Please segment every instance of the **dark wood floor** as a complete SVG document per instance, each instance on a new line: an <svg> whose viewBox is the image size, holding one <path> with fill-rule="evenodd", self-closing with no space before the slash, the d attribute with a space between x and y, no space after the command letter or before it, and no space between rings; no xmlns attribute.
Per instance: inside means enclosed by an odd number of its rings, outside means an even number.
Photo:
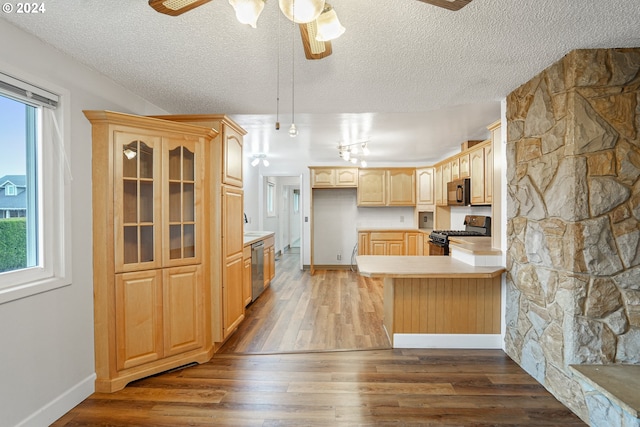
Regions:
<svg viewBox="0 0 640 427"><path fill-rule="evenodd" d="M582 422L556 400L500 350L417 350L377 349L346 351L342 347L360 343L375 346L380 345L376 338L349 339L347 331L361 332L361 336L376 336L365 323L376 315L358 314L357 303L366 306L365 312L379 304L376 297L367 302L366 292L377 293L372 282L364 282L347 272L323 272L313 278L293 268L286 269L287 256L278 262L278 281L299 281L299 287L310 287L308 303L295 302L294 290L289 290L290 298L279 292L277 283L249 311L243 327L255 340L233 340L208 363L158 375L134 382L120 392L108 394L95 393L59 420L53 426L456 426L584 426ZM349 286L359 290L342 297L326 295L318 300L344 307L330 323L322 323L333 316L321 314L323 304L311 303L320 291L316 287L345 288ZM329 351L319 351L320 342L330 343ZM311 352L287 353L286 349L297 351L308 347ZM252 351L260 352L283 351L271 354L247 354Z"/></svg>

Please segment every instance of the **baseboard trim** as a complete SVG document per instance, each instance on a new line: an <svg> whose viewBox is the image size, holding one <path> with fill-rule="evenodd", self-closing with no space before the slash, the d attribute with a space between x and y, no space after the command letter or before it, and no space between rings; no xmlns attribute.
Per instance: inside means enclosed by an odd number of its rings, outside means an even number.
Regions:
<svg viewBox="0 0 640 427"><path fill-rule="evenodd" d="M468 349L502 349L503 346L501 334L393 334L393 348L445 348Z"/></svg>
<svg viewBox="0 0 640 427"><path fill-rule="evenodd" d="M352 266L350 265L321 265L315 264L314 267L315 270L332 270L330 271L339 270L350 270Z"/></svg>
<svg viewBox="0 0 640 427"><path fill-rule="evenodd" d="M94 373L87 377L64 392L19 423L16 427L40 427L46 425L50 425L68 412L89 396L94 392L94 385L96 378L96 374Z"/></svg>

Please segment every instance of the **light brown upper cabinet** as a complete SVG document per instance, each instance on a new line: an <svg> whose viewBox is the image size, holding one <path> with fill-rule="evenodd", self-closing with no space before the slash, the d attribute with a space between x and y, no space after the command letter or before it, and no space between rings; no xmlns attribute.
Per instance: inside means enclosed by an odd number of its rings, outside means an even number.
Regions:
<svg viewBox="0 0 640 427"><path fill-rule="evenodd" d="M415 206L416 202L416 189L415 168L399 168L397 169L390 169L387 171L388 181L387 204L390 206Z"/></svg>
<svg viewBox="0 0 640 427"><path fill-rule="evenodd" d="M130 381L193 362L206 362L210 357L211 340L206 337L206 311L203 303L207 294L203 273L206 254L204 235L206 221L203 205L207 197L204 182L205 148L218 133L211 129L108 111L84 111L92 125L92 148L93 222L94 324L96 391L109 392L121 389Z"/></svg>
<svg viewBox="0 0 640 427"><path fill-rule="evenodd" d="M451 173L451 162L446 162L442 164L442 170L441 179L438 180L441 186L441 190L442 197L440 201L439 205L446 206L448 202L447 197L447 184L452 180Z"/></svg>
<svg viewBox="0 0 640 427"><path fill-rule="evenodd" d="M391 168L387 169L373 168L359 169L357 198L359 206L415 206L416 202L416 181L414 168Z"/></svg>
<svg viewBox="0 0 640 427"><path fill-rule="evenodd" d="M429 167L427 168L416 169L417 193L417 199L416 201L418 205L434 205L435 203L434 185L435 181L435 172L434 168Z"/></svg>
<svg viewBox="0 0 640 427"><path fill-rule="evenodd" d="M460 163L458 158L456 157L450 161L451 179L455 180L460 178Z"/></svg>
<svg viewBox="0 0 640 427"><path fill-rule="evenodd" d="M442 165L437 165L439 166L434 167L435 179L434 183L435 191L435 202L437 206L446 205L446 200L443 199L446 197L446 191L444 191L443 180Z"/></svg>
<svg viewBox="0 0 640 427"><path fill-rule="evenodd" d="M360 169L358 177L357 204L360 206L385 206L386 204L387 182L385 169Z"/></svg>
<svg viewBox="0 0 640 427"><path fill-rule="evenodd" d="M220 152L215 154L219 156L222 163L222 184L243 188L243 136L247 134L244 129L225 115L165 115L163 116L152 116L156 118L212 128L219 133L220 142L219 146Z"/></svg>
<svg viewBox="0 0 640 427"><path fill-rule="evenodd" d="M358 168L346 167L310 167L311 175L311 184L312 188L354 188L358 186Z"/></svg>
<svg viewBox="0 0 640 427"><path fill-rule="evenodd" d="M459 164L459 178L466 178L470 177L470 160L469 153L467 153L462 155L458 158ZM453 177L452 175L452 179L456 179Z"/></svg>
<svg viewBox="0 0 640 427"><path fill-rule="evenodd" d="M492 144L489 144L484 147L485 183L485 203L490 204L493 202L493 168L494 170L493 161L493 153Z"/></svg>
<svg viewBox="0 0 640 427"><path fill-rule="evenodd" d="M475 148L469 153L471 168L471 191L470 198L471 204L485 204L485 162L484 147L478 147L480 148Z"/></svg>

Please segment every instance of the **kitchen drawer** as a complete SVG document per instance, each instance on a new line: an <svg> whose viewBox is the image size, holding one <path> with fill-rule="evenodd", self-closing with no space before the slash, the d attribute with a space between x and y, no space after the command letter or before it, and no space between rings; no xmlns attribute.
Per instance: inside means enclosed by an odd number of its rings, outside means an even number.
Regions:
<svg viewBox="0 0 640 427"><path fill-rule="evenodd" d="M371 232L370 236L370 240L398 240L403 241L404 239L404 232Z"/></svg>

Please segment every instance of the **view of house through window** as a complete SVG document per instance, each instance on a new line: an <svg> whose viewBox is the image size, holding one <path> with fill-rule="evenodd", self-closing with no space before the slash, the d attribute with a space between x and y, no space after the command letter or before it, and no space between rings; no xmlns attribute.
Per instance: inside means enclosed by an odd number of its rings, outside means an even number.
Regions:
<svg viewBox="0 0 640 427"><path fill-rule="evenodd" d="M38 166L37 161L40 108L0 95L0 166L0 273L32 267L38 265L38 215L37 196Z"/></svg>

